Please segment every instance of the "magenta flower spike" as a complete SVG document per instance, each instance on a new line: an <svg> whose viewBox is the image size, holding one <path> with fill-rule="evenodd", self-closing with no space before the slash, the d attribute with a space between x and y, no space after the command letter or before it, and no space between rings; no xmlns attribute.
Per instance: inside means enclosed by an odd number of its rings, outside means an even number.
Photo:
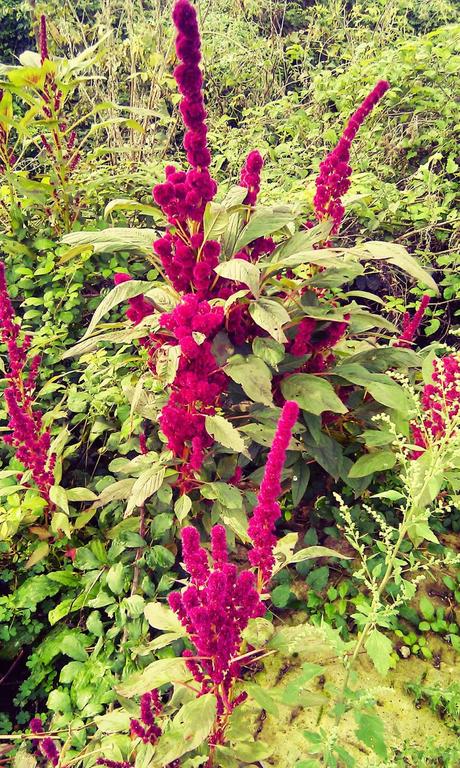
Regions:
<svg viewBox="0 0 460 768"><path fill-rule="evenodd" d="M337 234L345 211L341 198L350 188L350 177L353 170L349 164L350 156L350 147L360 127L366 118L390 87L387 81L381 79L350 118L344 131L336 147L331 151L320 165L320 172L316 180L316 193L314 199L314 206L316 214L319 220L329 218L333 220L332 234Z"/></svg>
<svg viewBox="0 0 460 768"><path fill-rule="evenodd" d="M18 340L21 327L15 321L15 313L7 289L4 264L0 261L0 341L6 345L9 368L6 377L8 385L4 391L4 397L9 416L8 428L12 431L1 438L5 443L14 447L17 459L30 471L42 497L49 503L49 491L54 482L53 472L56 456L50 456L51 435L48 429L44 429L41 411L33 409L35 391L40 361L40 356L33 356L27 372L28 354L32 340L30 336L26 335L21 345Z"/></svg>
<svg viewBox="0 0 460 768"><path fill-rule="evenodd" d="M43 13L40 18L39 42L41 63L43 64L45 60L49 59L48 45L47 40L47 30L46 17Z"/></svg>
<svg viewBox="0 0 460 768"><path fill-rule="evenodd" d="M459 417L460 411L460 354L456 353L433 361L432 382L424 386L421 402L424 415L423 422L410 424L414 443L422 448L427 448L431 443L440 440L446 433L451 422ZM415 450L411 458L417 458L420 454Z"/></svg>
<svg viewBox="0 0 460 768"><path fill-rule="evenodd" d="M269 452L263 478L258 495L258 499L248 526L248 533L253 543L253 547L248 554L250 563L258 569L258 584L261 589L270 580L275 560L273 552L277 540L274 531L276 521L280 515L280 506L278 500L281 494L281 477L292 432L299 413L299 406L294 401L287 401L283 407L277 426L273 442Z"/></svg>
<svg viewBox="0 0 460 768"><path fill-rule="evenodd" d="M254 206L257 200L258 194L260 190L261 173L264 163L262 156L258 150L253 150L248 155L241 171L239 185L248 189L248 192L243 202L246 205Z"/></svg>
<svg viewBox="0 0 460 768"><path fill-rule="evenodd" d="M404 314L402 332L400 336L396 341L395 346L407 348L411 346L415 339L419 328L424 316L430 301L430 295L424 294L418 308L412 317L408 312Z"/></svg>

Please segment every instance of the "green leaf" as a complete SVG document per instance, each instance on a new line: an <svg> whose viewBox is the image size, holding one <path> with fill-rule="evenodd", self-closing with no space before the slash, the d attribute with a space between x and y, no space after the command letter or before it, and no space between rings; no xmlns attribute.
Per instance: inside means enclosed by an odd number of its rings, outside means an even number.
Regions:
<svg viewBox="0 0 460 768"><path fill-rule="evenodd" d="M384 733L384 725L380 717L374 714L370 714L354 710L354 715L358 728L355 735L380 758L386 760L388 756Z"/></svg>
<svg viewBox="0 0 460 768"><path fill-rule="evenodd" d="M169 569L174 565L175 557L171 551L162 545L154 545L149 548L146 555L148 563L151 567L156 567L164 569Z"/></svg>
<svg viewBox="0 0 460 768"><path fill-rule="evenodd" d="M114 709L116 710L110 711L103 715L94 717L94 720L100 732L105 733L116 733L129 731L130 723L130 714L123 709Z"/></svg>
<svg viewBox="0 0 460 768"><path fill-rule="evenodd" d="M112 212L117 210L128 211L136 211L142 214L154 217L156 219L162 218L158 208L152 205L145 204L138 201L127 198L120 198L109 201L104 210L104 219L107 219Z"/></svg>
<svg viewBox="0 0 460 768"><path fill-rule="evenodd" d="M285 608L288 604L291 594L290 586L286 583L277 586L272 590L271 595L271 599L274 606L278 608Z"/></svg>
<svg viewBox="0 0 460 768"><path fill-rule="evenodd" d="M167 604L157 602L147 603L144 609L144 615L151 626L159 630L174 632L181 636L185 636L186 632L176 615Z"/></svg>
<svg viewBox="0 0 460 768"><path fill-rule="evenodd" d="M173 683L177 681L184 682L190 679L190 674L187 669L185 664L185 660L181 658L167 658L155 661L150 664L143 670L132 675L126 680L118 685L116 689L120 694L129 698L134 696L141 695L163 685Z"/></svg>
<svg viewBox="0 0 460 768"><path fill-rule="evenodd" d="M15 592L13 597L14 605L17 609L27 608L32 612L36 610L36 605L44 600L45 598L54 596L59 590L59 585L55 583L45 575L33 576L25 580Z"/></svg>
<svg viewBox="0 0 460 768"><path fill-rule="evenodd" d="M285 350L282 344L271 338L261 337L258 336L253 340L252 347L253 354L261 359L276 370L278 365L284 358L285 354Z"/></svg>
<svg viewBox="0 0 460 768"><path fill-rule="evenodd" d="M89 501L93 501L98 498L96 494L90 490L86 488L80 487L74 487L76 488L66 489L66 493L68 501L74 501L78 502Z"/></svg>
<svg viewBox="0 0 460 768"><path fill-rule="evenodd" d="M186 518L192 507L192 502L189 496L185 494L179 497L175 503L174 507L174 511L177 519L181 522Z"/></svg>
<svg viewBox="0 0 460 768"><path fill-rule="evenodd" d="M241 385L247 396L255 402L259 402L268 406L273 406L271 386L271 375L270 370L266 364L261 360L253 355L245 357L241 355L234 355L229 360L224 370L232 380Z"/></svg>
<svg viewBox="0 0 460 768"><path fill-rule="evenodd" d="M309 483L310 477L310 468L306 461L303 460L296 463L293 467L294 474L292 479L291 490L293 507L297 507L300 503L305 493Z"/></svg>
<svg viewBox="0 0 460 768"><path fill-rule="evenodd" d="M264 237L272 234L284 228L285 226L294 221L295 215L290 211L271 209L258 209L251 217L249 222L240 234L233 248L233 253L240 251L247 245L259 237Z"/></svg>
<svg viewBox="0 0 460 768"><path fill-rule="evenodd" d="M353 559L342 554L342 553L327 547L319 546L312 546L297 551L290 557L290 563L296 563L311 559L326 557L335 557L341 559Z"/></svg>
<svg viewBox="0 0 460 768"><path fill-rule="evenodd" d="M51 487L49 493L50 499L55 506L62 510L67 516L69 513L69 509L67 495L65 489L58 485L56 485Z"/></svg>
<svg viewBox="0 0 460 768"><path fill-rule="evenodd" d="M243 501L241 491L233 485L218 481L208 483L202 485L201 492L203 498L216 499L223 507L231 509L241 509Z"/></svg>
<svg viewBox="0 0 460 768"><path fill-rule="evenodd" d="M60 647L61 652L76 661L85 661L89 658L82 640L74 635L68 634L61 640Z"/></svg>
<svg viewBox="0 0 460 768"><path fill-rule="evenodd" d="M424 595L421 596L419 604L420 611L423 617L429 622L433 620L435 616L435 607L428 597Z"/></svg>
<svg viewBox="0 0 460 768"><path fill-rule="evenodd" d="M258 297L259 295L260 271L256 265L242 259L234 258L219 264L214 270L219 276L248 286L253 296Z"/></svg>
<svg viewBox="0 0 460 768"><path fill-rule="evenodd" d="M278 704L271 692L254 683L246 683L244 687L245 691L256 701L259 706L273 716L277 717L279 713L279 709Z"/></svg>
<svg viewBox="0 0 460 768"><path fill-rule="evenodd" d="M118 284L102 300L94 314L82 339L85 339L91 335L102 317L115 307L129 299L145 293L155 286L155 282L132 280Z"/></svg>
<svg viewBox="0 0 460 768"><path fill-rule="evenodd" d="M349 471L349 478L359 478L368 476L376 472L392 469L396 463L396 455L391 451L381 451L377 452L366 454L358 458Z"/></svg>
<svg viewBox="0 0 460 768"><path fill-rule="evenodd" d="M210 240L214 240L224 232L227 226L229 217L228 212L223 206L215 202L209 202L206 206L203 218L204 241Z"/></svg>
<svg viewBox="0 0 460 768"><path fill-rule="evenodd" d="M394 382L383 383L379 382L372 382L367 385L367 390L377 402L396 410L404 414L408 413L410 405L410 399L407 393L402 386Z"/></svg>
<svg viewBox="0 0 460 768"><path fill-rule="evenodd" d="M169 728L159 740L156 747L155 758L159 760L161 765L165 765L179 758L184 754L197 748L205 741L211 731L216 715L216 697L212 694L208 693L183 705L172 721Z"/></svg>
<svg viewBox="0 0 460 768"><path fill-rule="evenodd" d="M73 598L69 598L64 600L57 605L53 609L49 611L48 615L48 619L51 626L52 626L69 614L72 610L73 603L75 602Z"/></svg>
<svg viewBox="0 0 460 768"><path fill-rule="evenodd" d="M283 380L281 384L282 393L286 400L295 400L301 408L307 412L319 415L325 411L331 411L335 413L346 413L347 409L335 392L332 386L327 380L311 374L295 374Z"/></svg>
<svg viewBox="0 0 460 768"><path fill-rule="evenodd" d="M158 234L156 230L147 228L134 228L116 227L103 230L80 232L72 232L63 236L62 243L72 247L84 245L92 246L95 253L102 253L106 252L110 253L127 250L135 251L144 254L152 255L152 243L157 238Z"/></svg>
<svg viewBox="0 0 460 768"><path fill-rule="evenodd" d="M366 257L378 260L383 260L399 268L408 274L416 280L418 284L426 285L438 295L439 291L437 284L428 272L423 269L415 258L410 255L404 247L398 244L394 243L375 241L371 241L356 247L359 250L363 250Z"/></svg>
<svg viewBox="0 0 460 768"><path fill-rule="evenodd" d="M48 555L49 551L49 546L48 542L44 541L38 543L33 552L28 559L25 565L25 569L27 570L39 562Z"/></svg>
<svg viewBox="0 0 460 768"><path fill-rule="evenodd" d="M232 450L237 453L241 453L248 456L248 451L246 443L238 430L226 419L219 415L207 415L205 419L205 426L207 433L223 446Z"/></svg>
<svg viewBox="0 0 460 768"><path fill-rule="evenodd" d="M165 477L166 467L157 464L144 471L136 480L132 488L131 493L124 515L124 517L130 516L136 507L141 507L150 496L158 490L161 486Z"/></svg>
<svg viewBox="0 0 460 768"><path fill-rule="evenodd" d="M281 327L290 321L290 317L283 305L274 299L262 297L256 301L249 303L249 312L252 318L257 325L267 331L274 339L280 343L285 343L287 339Z"/></svg>
<svg viewBox="0 0 460 768"><path fill-rule="evenodd" d="M107 584L110 589L114 594L119 595L123 593L124 589L125 570L123 565L121 562L117 562L116 564L111 567L107 573Z"/></svg>
<svg viewBox="0 0 460 768"><path fill-rule="evenodd" d="M393 648L391 640L377 629L372 629L365 642L365 648L368 655L377 671L380 675L385 676L390 668Z"/></svg>

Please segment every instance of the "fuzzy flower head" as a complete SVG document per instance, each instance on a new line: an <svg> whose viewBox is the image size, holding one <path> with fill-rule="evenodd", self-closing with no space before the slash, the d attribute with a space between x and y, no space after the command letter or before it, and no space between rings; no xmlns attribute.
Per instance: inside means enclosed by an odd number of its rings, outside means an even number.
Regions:
<svg viewBox="0 0 460 768"><path fill-rule="evenodd" d="M277 426L273 442L268 455L263 479L259 490L257 502L249 522L248 533L253 543L253 547L248 554L250 563L258 569L259 579L259 585L264 586L270 579L275 561L273 553L276 542L274 528L276 521L280 515L279 498L282 492L281 483L281 477L292 432L298 416L299 410L297 403L288 400L283 407Z"/></svg>
<svg viewBox="0 0 460 768"><path fill-rule="evenodd" d="M211 531L211 562L206 551L201 545L198 531L192 525L182 530L182 551L184 566L190 577L190 584L184 591L169 594L169 603L185 628L197 652L188 650L184 652L188 667L203 693L211 691L217 696L218 713L223 714L224 710L229 714L240 702L231 698L232 683L240 674L240 665L235 659L239 654L242 641L242 634L250 618L261 617L265 611L257 591L254 574L247 570L238 573L235 565L228 562L225 527L216 524Z"/></svg>
<svg viewBox="0 0 460 768"><path fill-rule="evenodd" d="M239 182L240 186L248 188L248 192L243 202L246 205L255 205L260 189L260 176L264 162L259 150L254 150L249 153L246 159L245 165L242 168Z"/></svg>
<svg viewBox="0 0 460 768"><path fill-rule="evenodd" d="M390 87L388 82L381 80L368 95L360 106L351 117L336 147L331 151L320 165L320 173L316 180L316 193L314 199L315 212L319 220L326 218L332 219L333 224L332 233L337 234L345 211L342 201L342 197L350 187L351 166L349 165L351 145L360 127L366 118Z"/></svg>

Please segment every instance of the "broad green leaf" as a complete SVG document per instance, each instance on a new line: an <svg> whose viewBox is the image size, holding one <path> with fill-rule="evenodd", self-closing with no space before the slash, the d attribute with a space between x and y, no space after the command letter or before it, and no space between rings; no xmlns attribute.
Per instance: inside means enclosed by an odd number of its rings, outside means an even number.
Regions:
<svg viewBox="0 0 460 768"><path fill-rule="evenodd" d="M77 488L66 489L66 493L68 501L84 502L85 501L93 501L98 498L96 494L90 490L86 488L82 487L75 487Z"/></svg>
<svg viewBox="0 0 460 768"><path fill-rule="evenodd" d="M244 200L248 193L247 188L239 185L233 185L228 191L221 203L222 207L227 210L231 210L235 208L239 208L243 203Z"/></svg>
<svg viewBox="0 0 460 768"><path fill-rule="evenodd" d="M287 225L293 222L295 218L295 214L291 211L271 209L258 209L251 217L247 225L242 231L237 239L233 249L233 253L240 251L247 245L260 237L264 237L272 234L282 229Z"/></svg>
<svg viewBox="0 0 460 768"><path fill-rule="evenodd" d="M238 258L233 258L218 265L214 271L221 277L246 285L255 297L259 297L260 269L254 264Z"/></svg>
<svg viewBox="0 0 460 768"><path fill-rule="evenodd" d="M362 456L354 463L349 472L349 478L356 478L365 477L376 472L392 469L396 462L396 455L391 451L378 451L380 452L369 453Z"/></svg>
<svg viewBox="0 0 460 768"><path fill-rule="evenodd" d="M312 546L310 547L299 550L292 555L289 562L292 563L296 563L311 559L315 559L325 557L333 557L341 559L353 559L342 554L342 553L327 547L319 546Z"/></svg>
<svg viewBox="0 0 460 768"><path fill-rule="evenodd" d="M110 711L103 715L97 716L94 719L99 731L103 733L116 733L129 731L130 723L130 714L123 709L114 709L116 710Z"/></svg>
<svg viewBox="0 0 460 768"><path fill-rule="evenodd" d="M260 618L253 619L250 619L246 628L243 633L243 638L246 642L255 647L259 647L264 646L273 635L275 631L273 624L268 619Z"/></svg>
<svg viewBox="0 0 460 768"><path fill-rule="evenodd" d="M82 339L85 339L91 335L102 317L119 304L126 301L130 298L143 294L150 289L155 286L155 282L131 280L121 283L116 286L104 297L94 314Z"/></svg>
<svg viewBox="0 0 460 768"><path fill-rule="evenodd" d="M124 518L130 515L136 507L141 507L149 497L159 489L163 482L166 470L164 466L158 465L150 468L143 472L136 480L133 485L126 509L124 514Z"/></svg>
<svg viewBox="0 0 460 768"><path fill-rule="evenodd" d="M49 611L48 615L48 619L51 626L55 624L70 613L72 610L72 606L74 602L74 598L68 598L62 601L51 610Z"/></svg>
<svg viewBox="0 0 460 768"><path fill-rule="evenodd" d="M374 751L377 756L383 760L387 760L388 753L385 741L385 734L383 720L377 715L359 711L355 709L354 714L358 727L355 733L357 737L361 742Z"/></svg>
<svg viewBox="0 0 460 768"><path fill-rule="evenodd" d="M61 652L76 661L86 661L88 657L83 640L75 635L71 634L66 634L60 644L60 648Z"/></svg>
<svg viewBox="0 0 460 768"><path fill-rule="evenodd" d="M228 212L223 206L218 203L213 202L209 202L206 206L203 219L204 241L210 240L214 240L224 232L228 223Z"/></svg>
<svg viewBox="0 0 460 768"><path fill-rule="evenodd" d="M49 546L48 542L44 541L43 542L39 542L33 552L28 559L25 565L26 570L30 568L35 565L48 555L49 551Z"/></svg>
<svg viewBox="0 0 460 768"><path fill-rule="evenodd" d="M282 344L271 338L257 336L253 341L252 346L253 354L266 362L268 365L276 370L278 365L284 358L285 354L285 350Z"/></svg>
<svg viewBox="0 0 460 768"><path fill-rule="evenodd" d="M282 393L286 400L295 400L301 408L307 412L319 415L325 411L331 411L335 413L347 413L347 408L336 394L332 386L326 379L310 374L295 374L283 380L281 384Z"/></svg>
<svg viewBox="0 0 460 768"><path fill-rule="evenodd" d="M106 578L108 587L114 594L119 595L123 593L124 589L125 573L125 569L122 562L118 562L109 569Z"/></svg>
<svg viewBox="0 0 460 768"><path fill-rule="evenodd" d="M146 605L144 609L144 615L151 626L157 629L178 633L180 635L185 635L186 632L176 615L169 606L163 603L155 602L151 602Z"/></svg>
<svg viewBox="0 0 460 768"><path fill-rule="evenodd" d="M308 464L305 460L299 460L293 467L293 474L291 486L292 503L294 507L299 505L307 489L310 479L310 468Z"/></svg>
<svg viewBox="0 0 460 768"><path fill-rule="evenodd" d="M142 214L154 217L156 219L161 219L161 214L158 208L152 205L145 204L128 198L120 198L109 201L104 210L104 219L107 219L112 212L117 210L128 211L136 211Z"/></svg>
<svg viewBox="0 0 460 768"><path fill-rule="evenodd" d="M198 748L205 740L211 731L216 714L216 697L212 694L208 693L185 704L181 707L172 721L168 730L159 739L155 754L161 765L165 765L179 758L184 754Z"/></svg>
<svg viewBox="0 0 460 768"><path fill-rule="evenodd" d="M249 303L249 312L252 318L257 325L265 330L279 343L285 343L287 339L281 327L290 321L290 317L287 311L281 303L274 299L262 297L256 301Z"/></svg>
<svg viewBox="0 0 460 768"><path fill-rule="evenodd" d="M155 661L148 665L144 670L135 673L116 687L117 692L126 697L138 696L166 684L170 684L177 681L184 682L190 679L190 674L186 667L184 658L167 658Z"/></svg>
<svg viewBox="0 0 460 768"><path fill-rule="evenodd" d="M52 503L57 507L67 514L69 514L69 506L66 491L62 486L56 485L50 488L49 496Z"/></svg>
<svg viewBox="0 0 460 768"><path fill-rule="evenodd" d="M131 250L144 254L152 255L152 243L158 236L157 230L146 228L137 228L115 227L103 230L99 230L82 232L72 232L63 236L62 243L72 247L78 245L88 245L93 247L95 253L109 253L127 250Z"/></svg>
<svg viewBox="0 0 460 768"><path fill-rule="evenodd" d="M218 481L202 484L201 493L203 498L214 499L218 500L224 507L232 509L240 509L242 506L242 495L240 490L233 485Z"/></svg>
<svg viewBox="0 0 460 768"><path fill-rule="evenodd" d="M367 390L377 402L402 413L407 414L410 407L410 399L407 392L398 383L389 381L388 383L378 382L372 382L366 385Z"/></svg>
<svg viewBox="0 0 460 768"><path fill-rule="evenodd" d="M374 665L377 671L380 675L385 676L390 668L393 648L391 640L377 629L372 629L365 642L365 648L367 653Z"/></svg>
<svg viewBox="0 0 460 768"><path fill-rule="evenodd" d="M419 605L420 611L423 617L427 621L432 621L435 616L435 607L426 595L422 595L420 599Z"/></svg>
<svg viewBox="0 0 460 768"><path fill-rule="evenodd" d="M207 415L205 419L205 425L207 433L223 446L237 452L248 456L248 451L247 446L240 432L234 427L230 421L219 415Z"/></svg>
<svg viewBox="0 0 460 768"><path fill-rule="evenodd" d="M245 690L254 701L263 709L273 716L277 717L279 713L279 707L276 698L271 691L263 688L255 683L246 683L244 687Z"/></svg>
<svg viewBox="0 0 460 768"><path fill-rule="evenodd" d="M236 355L231 357L225 367L225 371L232 380L241 385L247 396L254 401L269 406L273 405L271 386L271 375L270 370L266 364L260 359L252 355L245 357L241 355Z"/></svg>
<svg viewBox="0 0 460 768"><path fill-rule="evenodd" d="M189 496L184 494L179 497L175 503L174 507L174 511L177 519L181 522L186 518L192 507L192 502Z"/></svg>
<svg viewBox="0 0 460 768"><path fill-rule="evenodd" d="M397 243L393 243L376 241L371 241L356 247L359 250L363 250L365 255L372 259L383 260L399 268L412 277L420 284L428 286L431 289L438 295L439 291L437 284L428 272L422 268L417 260L409 254L405 248Z"/></svg>
<svg viewBox="0 0 460 768"><path fill-rule="evenodd" d="M277 264L283 262L289 257L293 257L294 265L300 264L307 260L306 255L309 254L318 255L318 252L313 250L313 246L326 239L330 232L333 223L328 221L323 221L318 225L309 230L303 230L296 233L285 242L278 246L272 254L260 262L264 267L268 261Z"/></svg>

